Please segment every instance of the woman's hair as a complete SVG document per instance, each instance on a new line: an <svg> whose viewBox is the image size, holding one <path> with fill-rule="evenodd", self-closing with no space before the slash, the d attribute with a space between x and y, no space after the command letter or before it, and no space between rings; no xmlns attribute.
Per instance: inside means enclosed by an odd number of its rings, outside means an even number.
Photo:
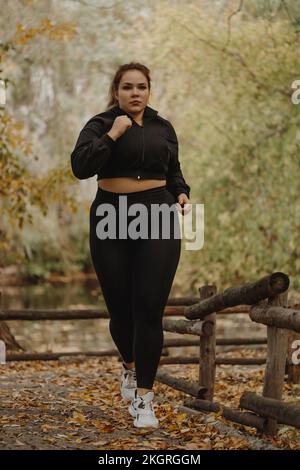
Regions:
<svg viewBox="0 0 300 470"><path fill-rule="evenodd" d="M118 105L118 101L115 97L114 94L118 89L121 79L124 73L129 70L138 70L142 72L145 76L147 78L149 90L151 89L151 85L150 70L144 65L140 63L136 62L129 62L131 63L121 65L117 70L111 82L108 95L109 99L106 110L108 110L112 107Z"/></svg>

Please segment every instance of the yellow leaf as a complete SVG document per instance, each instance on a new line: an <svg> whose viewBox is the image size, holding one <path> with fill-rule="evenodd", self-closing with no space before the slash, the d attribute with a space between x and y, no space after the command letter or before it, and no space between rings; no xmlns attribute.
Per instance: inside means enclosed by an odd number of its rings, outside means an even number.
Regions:
<svg viewBox="0 0 300 470"><path fill-rule="evenodd" d="M80 413L76 411L74 411L73 414L73 420L81 424L85 423L86 421L86 420L85 416Z"/></svg>
<svg viewBox="0 0 300 470"><path fill-rule="evenodd" d="M186 413L179 413L181 414L177 414L176 419L177 422L180 422L186 419L187 416Z"/></svg>

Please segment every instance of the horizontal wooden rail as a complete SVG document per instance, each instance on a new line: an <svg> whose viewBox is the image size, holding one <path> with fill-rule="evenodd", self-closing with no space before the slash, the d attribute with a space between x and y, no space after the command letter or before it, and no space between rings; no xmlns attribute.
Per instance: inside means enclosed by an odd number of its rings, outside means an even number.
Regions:
<svg viewBox="0 0 300 470"><path fill-rule="evenodd" d="M224 338L218 337L220 338L216 338L216 345L221 346L233 346L262 345L267 344L267 338L258 337L246 338ZM199 339L171 338L169 339L165 339L164 344L167 347L178 347L199 346Z"/></svg>
<svg viewBox="0 0 300 470"><path fill-rule="evenodd" d="M280 328L291 330L296 332L300 332L300 312L297 310L284 307L280 306L272 306L265 304L267 305L256 305L251 308L250 313L250 317L254 322L265 324L265 325Z"/></svg>
<svg viewBox="0 0 300 470"><path fill-rule="evenodd" d="M217 357L215 361L216 364L221 365L261 365L266 363L266 358L246 358L224 357ZM165 357L160 359L160 364L198 364L202 362L199 360L199 356L172 356L170 357Z"/></svg>
<svg viewBox="0 0 300 470"><path fill-rule="evenodd" d="M52 321L61 320L78 320L101 319L108 319L109 315L106 309L0 309L0 321L11 321L18 320L31 321L54 320ZM237 306L228 308L218 311L218 315L237 314L249 314L252 306L246 305L239 305ZM185 307L178 305L166 305L164 312L164 316L180 316L184 317ZM299 312L300 309L300 305L296 305L293 309Z"/></svg>
<svg viewBox="0 0 300 470"><path fill-rule="evenodd" d="M280 423L290 425L295 427L300 428L300 403L286 403L280 400L260 396L252 392L245 392L240 399L240 407L245 409L250 410L263 417L273 419Z"/></svg>
<svg viewBox="0 0 300 470"><path fill-rule="evenodd" d="M12 321L16 320L33 321L51 320L55 321L60 320L78 320L101 319L108 319L109 317L107 310L103 309L28 309L0 309L0 321ZM166 306L164 312L164 316L175 316L184 317L184 306ZM250 310L250 306L242 307L238 306L237 308L230 308L219 312L219 314L249 314Z"/></svg>
<svg viewBox="0 0 300 470"><path fill-rule="evenodd" d="M222 293L217 294L207 299L201 301L194 305L185 307L185 317L190 320L202 319L209 314L222 310L228 307L232 307L242 304L252 305L264 299L272 297L286 291L289 286L289 279L287 275L281 272L278 272L268 275L255 282L246 284L242 286L228 288Z"/></svg>
<svg viewBox="0 0 300 470"><path fill-rule="evenodd" d="M6 362L15 361L53 360L57 360L61 357L66 356L74 357L83 356L91 357L119 356L118 350L113 349L111 350L102 351L70 352L54 352L38 353L34 352L24 353L7 353L6 358ZM220 365L224 364L235 365L258 365L265 364L266 360L265 358L251 358L217 357L215 362ZM165 343L163 349L159 365L168 364L199 364L199 356L175 356L167 357L165 349Z"/></svg>
<svg viewBox="0 0 300 470"><path fill-rule="evenodd" d="M109 315L107 309L0 309L0 321L21 320L29 321L52 320L78 320L101 319L108 319ZM164 315L169 316L183 316L184 310L182 306L174 307L175 306L165 307Z"/></svg>
<svg viewBox="0 0 300 470"><path fill-rule="evenodd" d="M94 357L113 356L119 356L118 350L113 349L112 350L100 351L75 352L40 353L7 353L6 358L6 362L17 361L34 361L39 360L44 361L57 360L62 357L67 356L65 357L70 357L87 356L91 357L96 356Z"/></svg>
<svg viewBox="0 0 300 470"><path fill-rule="evenodd" d="M206 400L191 398L189 397L184 400L184 406L201 411L212 412L217 413L221 413L224 418L230 421L248 426L254 427L260 431L264 431L266 424L266 419L258 416L252 413L239 411L226 406L221 405L217 403Z"/></svg>
<svg viewBox="0 0 300 470"><path fill-rule="evenodd" d="M199 398L203 397L204 393L208 390L204 387L203 387L197 383L188 381L189 380L174 377L174 376L164 371L158 370L156 374L156 380L169 386L180 391L187 393L192 396Z"/></svg>
<svg viewBox="0 0 300 470"><path fill-rule="evenodd" d="M178 319L180 320L163 319L163 330L175 333L191 334L201 336L207 336L212 334L213 330L213 323L209 321L190 321L184 320Z"/></svg>

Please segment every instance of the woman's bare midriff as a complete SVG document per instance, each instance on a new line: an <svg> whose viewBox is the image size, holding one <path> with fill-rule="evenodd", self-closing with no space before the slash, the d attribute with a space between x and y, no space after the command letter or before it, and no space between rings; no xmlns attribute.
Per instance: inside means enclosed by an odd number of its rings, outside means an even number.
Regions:
<svg viewBox="0 0 300 470"><path fill-rule="evenodd" d="M143 180L138 180L132 177L118 177L114 178L107 178L98 180L98 185L101 189L116 193L121 192L135 192L149 189L164 186L166 185L166 180L149 179Z"/></svg>

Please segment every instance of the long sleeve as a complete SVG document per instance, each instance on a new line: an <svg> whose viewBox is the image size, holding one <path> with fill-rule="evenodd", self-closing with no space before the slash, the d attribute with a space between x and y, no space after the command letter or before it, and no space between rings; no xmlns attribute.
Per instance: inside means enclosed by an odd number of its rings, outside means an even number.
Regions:
<svg viewBox="0 0 300 470"><path fill-rule="evenodd" d="M74 149L71 154L71 165L74 176L80 179L84 179L89 178L97 174L109 159L116 142L106 133L103 133L102 125L94 120L89 120L81 131L78 138Z"/></svg>
<svg viewBox="0 0 300 470"><path fill-rule="evenodd" d="M178 142L176 133L171 123L169 121L169 135L167 139L171 155L170 154L169 166L167 176L167 187L168 191L172 193L177 200L179 194L183 193L187 194L188 198L190 197L190 186L186 183L182 173L178 156Z"/></svg>

